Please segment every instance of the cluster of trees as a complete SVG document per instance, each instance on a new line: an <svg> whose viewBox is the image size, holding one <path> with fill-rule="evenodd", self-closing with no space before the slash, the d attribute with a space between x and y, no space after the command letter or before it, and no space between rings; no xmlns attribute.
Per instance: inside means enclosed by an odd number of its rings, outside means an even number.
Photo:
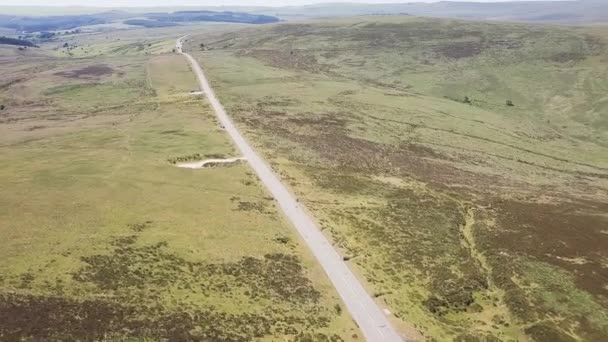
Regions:
<svg viewBox="0 0 608 342"><path fill-rule="evenodd" d="M123 23L129 25L142 26L148 28L166 27L177 26L178 24L173 22L163 21L152 20L140 19L129 19L131 20L127 20L123 21Z"/></svg>
<svg viewBox="0 0 608 342"><path fill-rule="evenodd" d="M0 36L0 44L14 45L24 47L38 47L35 44L27 40L22 39L12 38L2 36L1 38Z"/></svg>
<svg viewBox="0 0 608 342"><path fill-rule="evenodd" d="M115 11L85 15L71 15L36 17L32 17L8 15L0 15L0 27L8 28L23 32L47 32L65 30L71 30L82 26L102 24L125 20L127 24L149 27L159 27L174 26L178 22L195 22L200 21L229 22L259 24L278 22L280 20L273 16L234 12L192 11L186 11L167 13L159 13L139 14ZM150 20L140 19L129 19L137 16L142 17L146 17Z"/></svg>
<svg viewBox="0 0 608 342"><path fill-rule="evenodd" d="M0 15L0 27L3 27L13 29L24 32L45 32L61 30L70 30L81 26L107 23L111 21L111 18L108 18L102 15L82 15L60 16L36 17L24 17Z"/></svg>
<svg viewBox="0 0 608 342"><path fill-rule="evenodd" d="M200 21L223 22L229 22L255 24L261 24L279 22L278 18L273 16L236 12L190 11L177 11L179 12L167 13L151 13L144 15L147 17L158 21L175 22L195 22Z"/></svg>

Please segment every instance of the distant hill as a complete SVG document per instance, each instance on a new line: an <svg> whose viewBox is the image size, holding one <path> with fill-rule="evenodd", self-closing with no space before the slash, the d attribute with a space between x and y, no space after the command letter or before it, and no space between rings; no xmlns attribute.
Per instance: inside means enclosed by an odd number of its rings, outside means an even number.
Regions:
<svg viewBox="0 0 608 342"><path fill-rule="evenodd" d="M177 11L179 12L165 13L153 13L145 14L146 17L160 21L183 22L196 22L201 21L224 22L229 22L255 24L261 24L278 22L280 20L273 16L226 11L222 12L206 11Z"/></svg>
<svg viewBox="0 0 608 342"><path fill-rule="evenodd" d="M179 25L177 23L165 21L150 20L144 19L129 19L131 20L127 20L123 21L124 24L137 26L141 26L149 28L168 27L175 26Z"/></svg>
<svg viewBox="0 0 608 342"><path fill-rule="evenodd" d="M177 22L198 21L217 21L259 24L276 22L280 19L288 20L306 18L318 18L351 16L408 14L417 16L446 17L480 20L513 21L561 24L583 24L608 23L608 0L594 0L554 1L521 1L486 3L459 1L444 1L433 3L414 2L410 3L367 4L361 3L330 3L302 6L264 7L258 6L232 6L160 7L119 9L109 12L107 8L83 7L65 7L61 13L61 7L36 7L0 6L0 12L13 15L0 15L0 27L19 28L28 31L45 30L40 27L63 29L70 29L77 26L137 18L146 17L151 20ZM32 17L23 17L25 13L67 14L62 16ZM7 25L7 16L10 21Z"/></svg>
<svg viewBox="0 0 608 342"><path fill-rule="evenodd" d="M25 32L34 32L64 30L72 29L83 26L103 24L126 20L128 24L149 27L157 27L176 26L175 22L231 22L236 23L259 24L278 22L278 18L272 16L261 14L252 14L241 12L229 12L225 11L221 12L207 11L186 11L140 14L122 11L111 11L94 14L49 16L42 16L36 17L32 16L0 15L0 27L8 28Z"/></svg>
<svg viewBox="0 0 608 342"><path fill-rule="evenodd" d="M389 15L403 13L419 16L440 17L448 17L468 19L513 21L576 24L608 22L608 0L581 0L579 1L526 1L489 3L444 1L433 3L413 3L362 4L356 3L324 4L296 7L269 8L261 10L251 11L271 14L283 18L300 17L328 17L385 14Z"/></svg>
<svg viewBox="0 0 608 342"><path fill-rule="evenodd" d="M108 23L123 18L124 14L114 11L103 13L88 15L76 15L54 16L33 17L5 15L0 15L0 27L10 28L18 31L31 32L65 30L73 29L82 26Z"/></svg>

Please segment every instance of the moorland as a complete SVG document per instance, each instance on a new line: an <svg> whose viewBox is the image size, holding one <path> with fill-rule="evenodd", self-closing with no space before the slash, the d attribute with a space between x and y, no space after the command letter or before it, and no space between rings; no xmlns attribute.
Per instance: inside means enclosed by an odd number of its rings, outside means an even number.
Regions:
<svg viewBox="0 0 608 342"><path fill-rule="evenodd" d="M185 48L200 61L224 106L248 138L289 185L380 302L385 303L400 322L421 332L427 340L488 341L599 341L608 338L608 97L608 33L605 26L572 27L480 22L395 16L376 16L291 23L192 35Z"/></svg>
<svg viewBox="0 0 608 342"><path fill-rule="evenodd" d="M0 63L3 72L0 91L0 340L81 340L268 341L272 340L317 341L361 340L361 335L325 275L299 240L246 163L217 164L197 170L177 168L174 160L235 157L239 155L202 96L190 94L199 86L185 58L172 52L176 38L184 34L185 28L164 28L62 36L25 50L12 45L0 45ZM213 28L204 26L187 28L202 31Z"/></svg>

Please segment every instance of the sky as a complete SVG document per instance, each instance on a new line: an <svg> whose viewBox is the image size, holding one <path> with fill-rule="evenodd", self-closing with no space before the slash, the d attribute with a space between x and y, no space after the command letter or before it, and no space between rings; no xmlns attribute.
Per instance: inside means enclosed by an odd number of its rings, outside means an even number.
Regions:
<svg viewBox="0 0 608 342"><path fill-rule="evenodd" d="M60 6L71 5L101 7L148 7L161 6L165 7L178 6L219 6L223 5L228 6L240 5L249 6L277 6L300 5L328 2L349 2L372 3L396 3L419 2L435 2L440 0L338 0L219 0L121 0L105 0L103 1L95 0L0 0L0 6ZM461 1L492 2L500 2L506 0L458 0ZM510 0L513 1L526 1L524 0ZM455 0L444 0L447 1L457 1Z"/></svg>

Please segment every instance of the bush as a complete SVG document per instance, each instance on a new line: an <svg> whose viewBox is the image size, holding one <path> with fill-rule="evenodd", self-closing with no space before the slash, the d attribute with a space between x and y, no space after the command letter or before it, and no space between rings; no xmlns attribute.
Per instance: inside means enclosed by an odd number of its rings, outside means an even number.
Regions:
<svg viewBox="0 0 608 342"><path fill-rule="evenodd" d="M513 100L507 100L506 103L507 106L513 107L514 105L515 104L511 101Z"/></svg>

